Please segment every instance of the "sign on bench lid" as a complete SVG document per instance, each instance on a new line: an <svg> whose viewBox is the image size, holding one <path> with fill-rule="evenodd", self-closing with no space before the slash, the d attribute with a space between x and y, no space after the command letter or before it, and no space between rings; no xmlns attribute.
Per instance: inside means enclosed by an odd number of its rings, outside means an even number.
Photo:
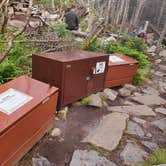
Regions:
<svg viewBox="0 0 166 166"><path fill-rule="evenodd" d="M9 89L2 93L0 93L0 112L2 112L8 115L14 112L19 108L21 107L28 102L33 99L33 97L19 91L12 88L9 88Z"/></svg>
<svg viewBox="0 0 166 166"><path fill-rule="evenodd" d="M110 55L109 57L109 61L116 63L117 62L123 62L125 61L121 58L115 55Z"/></svg>

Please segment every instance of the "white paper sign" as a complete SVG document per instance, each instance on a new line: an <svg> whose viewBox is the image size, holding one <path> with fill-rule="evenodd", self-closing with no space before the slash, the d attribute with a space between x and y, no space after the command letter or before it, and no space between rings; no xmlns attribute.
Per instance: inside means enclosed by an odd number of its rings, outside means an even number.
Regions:
<svg viewBox="0 0 166 166"><path fill-rule="evenodd" d="M114 62L124 62L124 60L119 57L115 56L111 56L113 55L109 56L109 61Z"/></svg>
<svg viewBox="0 0 166 166"><path fill-rule="evenodd" d="M105 69L106 62L97 62L96 65L96 69L95 74L97 74L104 73Z"/></svg>
<svg viewBox="0 0 166 166"><path fill-rule="evenodd" d="M33 99L33 97L19 91L11 88L6 91L0 94L0 111L8 115L14 112L19 108L28 102Z"/></svg>

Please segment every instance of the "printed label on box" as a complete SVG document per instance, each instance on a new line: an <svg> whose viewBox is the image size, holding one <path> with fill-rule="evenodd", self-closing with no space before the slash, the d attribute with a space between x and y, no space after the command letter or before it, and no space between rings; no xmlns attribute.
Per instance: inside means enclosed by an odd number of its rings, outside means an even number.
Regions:
<svg viewBox="0 0 166 166"><path fill-rule="evenodd" d="M0 111L8 115L9 115L14 112L19 108L26 104L28 102L33 99L33 97L19 91L11 88L6 91L0 94Z"/></svg>
<svg viewBox="0 0 166 166"><path fill-rule="evenodd" d="M95 74L97 74L104 73L105 69L106 62L100 62L96 63L96 70Z"/></svg>
<svg viewBox="0 0 166 166"><path fill-rule="evenodd" d="M119 57L115 56L111 56L113 55L109 56L109 61L114 62L124 62L124 60Z"/></svg>

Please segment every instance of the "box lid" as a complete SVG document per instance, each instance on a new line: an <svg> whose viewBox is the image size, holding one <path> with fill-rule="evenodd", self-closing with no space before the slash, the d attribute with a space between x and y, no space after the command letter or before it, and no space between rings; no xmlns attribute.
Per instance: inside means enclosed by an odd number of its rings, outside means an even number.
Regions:
<svg viewBox="0 0 166 166"><path fill-rule="evenodd" d="M33 79L27 76L22 76L18 78L0 86L0 135L21 118L23 117L39 104L46 99L51 95L57 91L58 91L58 88L57 88ZM13 109L12 112L11 111L10 113L11 109Z"/></svg>
<svg viewBox="0 0 166 166"><path fill-rule="evenodd" d="M66 51L61 51L53 52L45 53L41 54L43 53L36 55L39 56L51 59L62 62L68 62L80 60L85 59L100 57L108 56L110 55L102 53L94 52L85 51L75 50L70 50Z"/></svg>
<svg viewBox="0 0 166 166"><path fill-rule="evenodd" d="M109 66L119 65L132 64L138 64L138 61L133 58L130 57L122 54L110 54L109 59Z"/></svg>

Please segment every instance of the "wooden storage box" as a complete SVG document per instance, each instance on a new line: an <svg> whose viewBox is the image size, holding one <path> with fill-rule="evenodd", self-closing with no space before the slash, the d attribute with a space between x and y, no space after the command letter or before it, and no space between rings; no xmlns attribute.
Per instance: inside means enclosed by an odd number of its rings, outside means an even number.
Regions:
<svg viewBox="0 0 166 166"><path fill-rule="evenodd" d="M58 108L62 108L61 107L78 100L90 94L95 93L103 89L104 89L104 85L106 72L108 67L108 63L109 55L101 53L90 52L86 51L80 51L75 50L71 51L53 52L42 54L32 56L32 77L36 79L50 84L56 86L60 89L60 94L58 102Z"/></svg>
<svg viewBox="0 0 166 166"><path fill-rule="evenodd" d="M138 67L138 61L130 57L120 54L111 54L109 58L108 71L106 75L105 88L113 87L125 84L126 83L131 83L136 72Z"/></svg>
<svg viewBox="0 0 166 166"><path fill-rule="evenodd" d="M54 114L56 110L56 105L58 94L58 89L50 86L46 84L30 78L27 76L22 76L1 86L0 87L0 166L13 166L22 158L24 154L28 152L32 147L45 133L53 124L54 120Z"/></svg>

